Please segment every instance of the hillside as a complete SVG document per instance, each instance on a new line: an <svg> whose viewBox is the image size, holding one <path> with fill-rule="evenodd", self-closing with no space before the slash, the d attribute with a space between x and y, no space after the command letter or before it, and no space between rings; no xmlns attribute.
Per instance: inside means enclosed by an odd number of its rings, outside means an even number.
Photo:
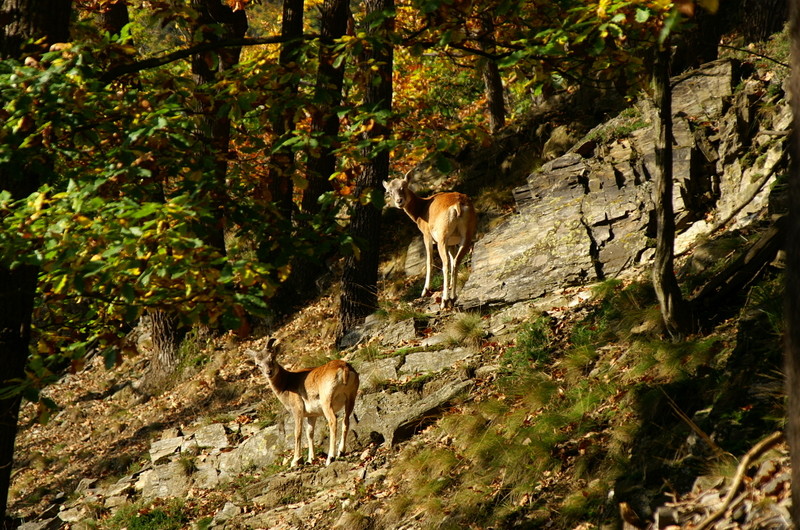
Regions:
<svg viewBox="0 0 800 530"><path fill-rule="evenodd" d="M381 311L350 337L350 347L334 353L336 285L284 322L260 329L246 342L231 336L190 340L183 346L183 370L173 388L143 403L129 386L146 368L147 330L132 337L141 350L108 371L99 357L49 389L49 396L63 408L44 425L36 421L41 411L27 404L21 420L11 506L26 528L529 528L596 528L623 525L698 525L723 506L725 510L707 528L788 528L787 448L774 438L748 462L743 455L784 425L781 361L781 271L773 250L747 277L737 279L738 259L765 241L780 209L786 106L781 77L767 64L736 63L729 76L730 93L718 98L716 123L684 110L687 175L708 177L707 190L691 179L682 180L679 278L688 296L712 292L714 303L696 308L701 330L680 343L663 337L657 305L647 278L652 235L647 210L647 161L637 150L648 137L644 115L631 109L587 134L567 153L558 152L541 168L496 164L515 168L494 188L474 191L485 214L462 296L470 311L438 314L433 301L415 301L420 285L405 248L385 253ZM245 351L262 347L268 333L283 339L285 365L313 366L334 355L351 361L363 377L347 456L325 468L323 459L289 470L291 423ZM695 154L707 144L718 158L701 164ZM737 463L746 462L743 486L734 488ZM573 219L554 206L558 199L578 213ZM621 159L631 171L598 172L597 167L617 168ZM562 231L551 229L558 218L570 220ZM466 168L464 188L477 187ZM409 223L392 210L387 219ZM328 432L317 428L318 448Z"/></svg>

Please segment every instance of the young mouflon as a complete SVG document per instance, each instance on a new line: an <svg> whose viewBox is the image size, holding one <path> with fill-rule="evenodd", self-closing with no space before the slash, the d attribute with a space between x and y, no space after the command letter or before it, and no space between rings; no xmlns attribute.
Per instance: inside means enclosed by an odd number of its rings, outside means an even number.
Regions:
<svg viewBox="0 0 800 530"><path fill-rule="evenodd" d="M270 338L265 349L259 352L248 350L267 379L272 389L277 397L294 418L294 454L291 466L299 464L301 457L301 439L304 418L306 425L306 437L308 445L308 461L313 463L314 455L313 439L316 420L320 416L324 416L329 426L329 447L326 465L343 454L352 414L359 385L359 375L350 364L340 360L333 360L319 367L297 371L289 371L279 364L276 359L279 351L277 338ZM337 425L337 411L344 409L342 434L338 446L336 446Z"/></svg>

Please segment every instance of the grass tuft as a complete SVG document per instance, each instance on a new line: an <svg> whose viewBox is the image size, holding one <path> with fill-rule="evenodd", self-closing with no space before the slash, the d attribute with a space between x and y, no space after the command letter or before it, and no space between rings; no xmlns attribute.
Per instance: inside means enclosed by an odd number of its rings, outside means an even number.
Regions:
<svg viewBox="0 0 800 530"><path fill-rule="evenodd" d="M480 314L476 313L462 313L449 324L447 330L448 343L452 345L465 345L474 347L478 347L486 334L483 325L483 320Z"/></svg>

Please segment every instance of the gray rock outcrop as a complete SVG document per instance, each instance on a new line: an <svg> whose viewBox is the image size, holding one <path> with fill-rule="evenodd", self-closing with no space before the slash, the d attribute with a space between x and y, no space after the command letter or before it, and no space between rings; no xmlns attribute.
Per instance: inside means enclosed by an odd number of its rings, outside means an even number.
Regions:
<svg viewBox="0 0 800 530"><path fill-rule="evenodd" d="M651 182L655 173L654 130L647 118L651 113L644 104L637 115L624 114L596 128L570 152L547 163L529 176L525 185L514 190L519 210L477 241L473 253L471 274L460 295L460 302L465 309L535 298L563 287L612 278L625 269L645 262L651 257L655 228L652 218ZM784 161L782 152L792 114L784 99L776 95L773 101L764 101L765 84L759 79L746 79L743 90L733 97L733 87L739 82L737 64L723 59L674 80L673 108L674 116L674 205L678 233L676 248L681 251L699 235L708 233L717 222L731 218L734 226L752 222L769 199L769 189ZM762 155L753 160L741 159L750 145L756 145ZM758 115L758 107L766 103L775 107L768 115Z"/></svg>

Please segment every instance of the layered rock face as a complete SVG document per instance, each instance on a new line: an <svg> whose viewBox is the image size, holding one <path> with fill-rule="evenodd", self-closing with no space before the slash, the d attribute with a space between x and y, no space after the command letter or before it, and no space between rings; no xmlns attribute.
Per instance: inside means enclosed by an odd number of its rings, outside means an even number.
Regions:
<svg viewBox="0 0 800 530"><path fill-rule="evenodd" d="M652 177L655 173L654 130L650 118L652 111L644 104L595 128L565 155L548 162L528 176L526 184L514 190L518 210L477 241L474 248L471 274L458 298L465 309L536 298L560 288L613 277L627 268L645 263L651 258L655 228L652 216ZM674 205L678 234L675 250L680 251L701 235L708 235L720 221L743 225L755 221L765 210L772 186L786 162L782 154L792 116L780 88L770 87L770 79L743 78L736 62L721 60L673 80L674 144Z"/></svg>

